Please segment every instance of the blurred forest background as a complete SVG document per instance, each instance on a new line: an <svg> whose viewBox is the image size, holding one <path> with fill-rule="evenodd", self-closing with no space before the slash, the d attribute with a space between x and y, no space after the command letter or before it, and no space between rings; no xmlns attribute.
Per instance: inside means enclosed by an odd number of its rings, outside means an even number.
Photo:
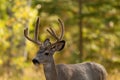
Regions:
<svg viewBox="0 0 120 80"><path fill-rule="evenodd" d="M33 37L34 28L36 19L38 15L39 16L41 21L40 34L39 39L43 41L48 37L52 37L47 33L46 29L50 24L59 34L59 29L57 19L60 18L64 21L65 27L65 33L64 38L67 42L65 47L63 51L55 54L55 62L58 63L78 63L88 61L93 61L101 64L104 65L108 72L108 80L120 80L120 1L118 0L0 0L0 80L45 80L43 71L42 70L42 66L36 67L31 62L32 58L36 55L36 51L38 50L38 46L26 40L23 34L24 28L29 26L30 36ZM55 40L51 38L53 42Z"/></svg>

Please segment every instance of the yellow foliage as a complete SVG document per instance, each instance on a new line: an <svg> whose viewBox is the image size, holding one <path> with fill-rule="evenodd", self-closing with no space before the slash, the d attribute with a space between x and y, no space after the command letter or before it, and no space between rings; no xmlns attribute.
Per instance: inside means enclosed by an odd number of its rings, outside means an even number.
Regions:
<svg viewBox="0 0 120 80"><path fill-rule="evenodd" d="M0 58L0 65L4 64L3 63L3 62Z"/></svg>

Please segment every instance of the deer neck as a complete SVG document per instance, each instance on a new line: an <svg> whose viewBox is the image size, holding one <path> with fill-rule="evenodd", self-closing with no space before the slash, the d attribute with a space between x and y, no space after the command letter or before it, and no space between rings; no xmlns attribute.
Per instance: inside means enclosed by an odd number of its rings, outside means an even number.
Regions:
<svg viewBox="0 0 120 80"><path fill-rule="evenodd" d="M52 59L51 63L43 64L45 76L46 78L46 80L59 80L57 78L57 74L55 64L54 59Z"/></svg>

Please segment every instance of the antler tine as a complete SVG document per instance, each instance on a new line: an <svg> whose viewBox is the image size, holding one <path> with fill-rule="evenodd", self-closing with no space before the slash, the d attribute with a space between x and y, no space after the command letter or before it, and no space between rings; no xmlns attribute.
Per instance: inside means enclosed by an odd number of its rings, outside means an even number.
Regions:
<svg viewBox="0 0 120 80"><path fill-rule="evenodd" d="M38 19L37 19L35 28L34 39L32 39L29 37L28 28L24 29L24 36L30 41L35 43L39 45L41 45L41 42L38 41L38 37L39 27L39 16Z"/></svg>
<svg viewBox="0 0 120 80"><path fill-rule="evenodd" d="M56 39L57 39L58 42L59 40L59 39L56 34L54 30L50 27L51 28L47 29L48 32Z"/></svg>
<svg viewBox="0 0 120 80"><path fill-rule="evenodd" d="M34 40L38 41L38 37L39 29L39 18L38 16L35 27Z"/></svg>
<svg viewBox="0 0 120 80"><path fill-rule="evenodd" d="M61 19L58 19L59 23L61 27L61 34L59 38L61 40L63 38L64 32L64 25Z"/></svg>
<svg viewBox="0 0 120 80"><path fill-rule="evenodd" d="M46 30L56 39L58 40L56 41L60 41L63 37L64 33L64 26L63 22L59 19L58 20L61 27L61 33L60 37L57 37L57 36L55 32L51 27L48 29Z"/></svg>
<svg viewBox="0 0 120 80"><path fill-rule="evenodd" d="M24 30L24 36L30 41L40 45L41 44L35 41L29 37L28 36L28 28L27 28L25 29Z"/></svg>

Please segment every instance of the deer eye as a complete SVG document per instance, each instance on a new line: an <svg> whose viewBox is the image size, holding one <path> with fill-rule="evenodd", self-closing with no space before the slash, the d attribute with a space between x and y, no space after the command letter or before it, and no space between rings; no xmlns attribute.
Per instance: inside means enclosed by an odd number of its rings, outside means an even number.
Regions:
<svg viewBox="0 0 120 80"><path fill-rule="evenodd" d="M49 55L49 53L45 53L45 55Z"/></svg>
<svg viewBox="0 0 120 80"><path fill-rule="evenodd" d="M55 46L52 46L52 50L53 49L57 46L53 45Z"/></svg>

